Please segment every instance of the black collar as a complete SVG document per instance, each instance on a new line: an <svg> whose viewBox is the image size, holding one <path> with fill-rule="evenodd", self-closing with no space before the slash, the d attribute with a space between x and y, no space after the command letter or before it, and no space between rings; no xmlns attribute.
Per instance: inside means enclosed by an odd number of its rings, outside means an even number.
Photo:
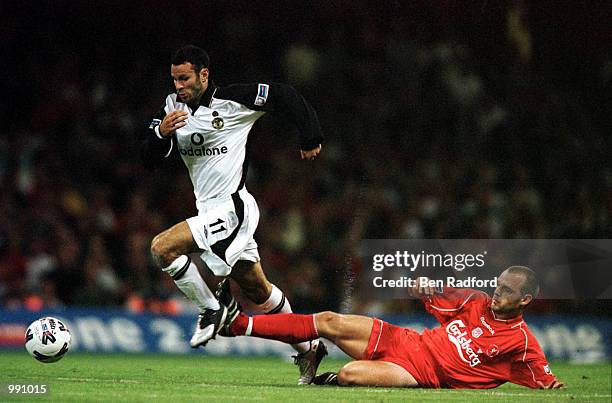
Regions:
<svg viewBox="0 0 612 403"><path fill-rule="evenodd" d="M209 107L211 103L212 98L217 88L214 82L215 81L209 80L208 82L208 86L206 90L202 96L199 102L198 107L201 106Z"/></svg>

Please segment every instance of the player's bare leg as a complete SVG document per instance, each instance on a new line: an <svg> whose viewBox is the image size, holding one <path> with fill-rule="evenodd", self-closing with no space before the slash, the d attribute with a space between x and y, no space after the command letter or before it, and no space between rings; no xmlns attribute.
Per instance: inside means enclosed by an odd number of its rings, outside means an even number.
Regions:
<svg viewBox="0 0 612 403"><path fill-rule="evenodd" d="M325 373L317 376L314 382L320 384L336 384L344 386L356 385L363 386L404 387L415 387L419 385L411 374L399 365L388 362L363 360L370 338L374 321L371 317L352 315L344 315L331 312L323 312L314 315L315 325L319 336L330 339L343 351L348 355L357 360L346 364L337 374L331 373Z"/></svg>
<svg viewBox="0 0 612 403"><path fill-rule="evenodd" d="M172 262L182 255L186 255L190 253L198 251L199 249L193 238L190 228L186 221L177 224L155 236L151 244L151 250L153 258L160 268L168 267Z"/></svg>
<svg viewBox="0 0 612 403"><path fill-rule="evenodd" d="M237 317L231 328L235 335L246 335L260 337L288 342L311 340L322 337L332 340L341 350L356 360L343 367L338 374L332 373L326 373L315 377L314 382L318 384L327 384L402 387L414 387L418 385L414 377L402 367L392 363L366 360L365 354L370 338L374 322L372 318L355 315L345 315L332 312L323 312L313 315L283 314L259 317L251 317L241 314Z"/></svg>
<svg viewBox="0 0 612 403"><path fill-rule="evenodd" d="M401 366L388 362L364 360L366 351L370 338L374 322L373 318L356 315L345 315L332 312L323 312L314 315L315 325L319 336L324 337L332 341L343 351L352 358L358 360L347 364L336 374L328 373L317 376L313 382L323 384L329 383L343 385L384 386L393 387L414 387L418 385L414 377Z"/></svg>
<svg viewBox="0 0 612 403"><path fill-rule="evenodd" d="M239 285L241 294L245 298L257 305L263 304L270 298L273 288L272 283L269 282L264 272L260 262L255 262L240 260L236 264L232 269L232 271L229 276L231 278Z"/></svg>
<svg viewBox="0 0 612 403"><path fill-rule="evenodd" d="M355 315L344 315L331 312L321 312L321 313L306 315L289 313L285 314L248 316L241 312L230 325L230 330L234 336L252 336L281 341L287 343L296 343L314 340L320 337L329 339L352 358L357 359L363 359L371 333L374 319L368 317Z"/></svg>
<svg viewBox="0 0 612 403"><path fill-rule="evenodd" d="M183 221L157 235L153 240L151 246L151 253L158 266L171 276L177 286L190 300L198 306L200 313L197 321L195 333L190 341L190 345L195 348L205 344L219 332L227 315L227 309L219 304L216 298L202 278L195 264L188 255L199 250L187 222Z"/></svg>
<svg viewBox="0 0 612 403"><path fill-rule="evenodd" d="M338 384L344 386L368 386L391 387L415 387L419 386L416 380L410 373L400 366L391 362L377 361L360 360L347 363L338 373L337 378Z"/></svg>
<svg viewBox="0 0 612 403"><path fill-rule="evenodd" d="M373 319L364 316L348 315L343 315L331 312L323 312L313 315L288 314L266 315L249 317L244 314L239 314L231 325L229 330L235 335L243 335L259 337L277 340L288 343L295 343L316 340L320 336L332 340L336 345L353 358L362 359L367 347L372 329ZM318 357L318 363L324 357ZM314 380L314 376L310 381Z"/></svg>
<svg viewBox="0 0 612 403"><path fill-rule="evenodd" d="M329 339L348 355L352 358L359 360L364 358L364 354L368 345L373 325L373 319L369 317L354 315L345 315L332 312L322 312L314 315L315 325L319 336Z"/></svg>
<svg viewBox="0 0 612 403"><path fill-rule="evenodd" d="M267 279L260 262L253 262L241 260L233 267L230 277L239 285L243 307L248 313L256 315L261 314L292 313L291 305L280 290ZM300 372L299 384L311 384L319 364L327 352L325 345L316 339L311 341L294 344L291 345L298 353L294 358Z"/></svg>

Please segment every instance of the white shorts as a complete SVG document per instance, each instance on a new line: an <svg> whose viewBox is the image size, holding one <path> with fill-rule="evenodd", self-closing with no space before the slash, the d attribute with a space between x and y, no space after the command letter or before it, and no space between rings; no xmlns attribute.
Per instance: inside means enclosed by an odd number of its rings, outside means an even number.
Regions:
<svg viewBox="0 0 612 403"><path fill-rule="evenodd" d="M244 188L225 200L215 200L205 203L205 208L200 210L198 216L192 217L186 220L196 243L203 251L201 258L216 276L225 276L229 275L233 267L239 259L255 262L260 260L257 244L253 237L259 221L259 210L256 202L252 195Z"/></svg>

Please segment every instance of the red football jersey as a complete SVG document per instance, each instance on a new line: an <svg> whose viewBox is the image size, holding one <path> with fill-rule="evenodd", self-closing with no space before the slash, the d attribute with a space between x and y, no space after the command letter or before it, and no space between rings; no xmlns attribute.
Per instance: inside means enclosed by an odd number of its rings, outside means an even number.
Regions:
<svg viewBox="0 0 612 403"><path fill-rule="evenodd" d="M497 319L490 307L491 299L486 293L477 290L445 288L442 293L435 292L434 296L423 300L427 311L436 317L442 326L431 330L424 330L421 339L428 348L436 364L436 371L443 387L456 388L492 388L508 382L538 389L537 380L547 385L555 380L540 346L521 316L507 320Z"/></svg>

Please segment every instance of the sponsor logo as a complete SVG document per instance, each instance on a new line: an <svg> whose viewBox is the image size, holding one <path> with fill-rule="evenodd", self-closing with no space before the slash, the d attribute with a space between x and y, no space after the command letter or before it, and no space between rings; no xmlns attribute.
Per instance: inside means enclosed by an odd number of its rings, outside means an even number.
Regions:
<svg viewBox="0 0 612 403"><path fill-rule="evenodd" d="M478 338L483 334L483 330L479 327L477 327L473 329L471 333L473 338Z"/></svg>
<svg viewBox="0 0 612 403"><path fill-rule="evenodd" d="M254 105L258 106L262 106L266 103L268 95L269 89L269 85L260 83L258 86L258 92L256 98L254 102Z"/></svg>
<svg viewBox="0 0 612 403"><path fill-rule="evenodd" d="M471 345L472 340L467 338L467 334L466 326L462 320L455 320L446 325L446 330L449 339L455 346L459 355L459 358L470 365L471 368L481 363L479 356L473 349Z"/></svg>
<svg viewBox="0 0 612 403"><path fill-rule="evenodd" d="M203 144L204 142L204 137L202 134L198 133L193 133L191 136L191 143L197 146L199 146Z"/></svg>
<svg viewBox="0 0 612 403"><path fill-rule="evenodd" d="M181 155L186 156L211 156L224 154L228 153L228 146L214 147L208 147L202 146L205 140L203 134L195 132L191 134L191 142L194 146L187 148L179 147L179 151Z"/></svg>
<svg viewBox="0 0 612 403"><path fill-rule="evenodd" d="M150 124L149 129L153 129L161 124L161 120L159 119L153 119Z"/></svg>
<svg viewBox="0 0 612 403"><path fill-rule="evenodd" d="M495 333L495 332L492 328L485 320L484 316L483 315L481 318L480 316L480 321L491 334L492 335L496 334Z"/></svg>
<svg viewBox="0 0 612 403"><path fill-rule="evenodd" d="M228 150L227 146L217 147L212 147L208 148L201 146L203 147L199 147L179 148L180 154L186 156L212 156L216 155L227 154Z"/></svg>
<svg viewBox="0 0 612 403"><path fill-rule="evenodd" d="M487 356L492 358L498 355L500 350L498 346L494 344L488 347L487 346L486 354Z"/></svg>

